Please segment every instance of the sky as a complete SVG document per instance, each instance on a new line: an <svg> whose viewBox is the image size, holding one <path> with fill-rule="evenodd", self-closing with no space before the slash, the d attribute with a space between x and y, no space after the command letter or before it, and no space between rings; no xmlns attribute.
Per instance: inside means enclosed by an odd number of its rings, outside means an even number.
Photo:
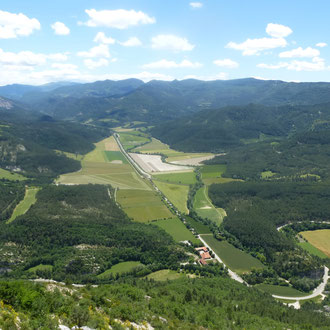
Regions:
<svg viewBox="0 0 330 330"><path fill-rule="evenodd" d="M148 81L155 79L168 80L193 78L202 80L233 79L250 77L298 82L309 81L330 81L330 22L329 18L330 1L326 0L192 0L65 0L58 0L51 2L36 0L8 0L0 2L0 85L17 83L37 85L59 81L71 81L86 82L109 79L116 80L136 78Z"/></svg>

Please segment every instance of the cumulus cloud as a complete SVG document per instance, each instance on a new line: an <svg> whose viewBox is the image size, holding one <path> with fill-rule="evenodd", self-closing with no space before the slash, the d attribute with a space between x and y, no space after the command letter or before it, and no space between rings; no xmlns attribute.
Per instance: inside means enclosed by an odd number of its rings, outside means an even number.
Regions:
<svg viewBox="0 0 330 330"><path fill-rule="evenodd" d="M191 44L186 38L184 38L174 35L167 34L165 35L156 35L158 36L152 38L152 48L157 49L163 50L178 51L190 51L194 49L195 45Z"/></svg>
<svg viewBox="0 0 330 330"><path fill-rule="evenodd" d="M28 36L34 32L34 30L40 30L41 26L39 21L35 18L30 18L23 14L22 13L16 14L0 10L0 39L5 39L16 38L20 36Z"/></svg>
<svg viewBox="0 0 330 330"><path fill-rule="evenodd" d="M106 59L102 58L96 61L91 59L86 59L84 60L84 64L87 68L91 70L97 68L110 65L109 64L109 61Z"/></svg>
<svg viewBox="0 0 330 330"><path fill-rule="evenodd" d="M127 40L128 41L123 42L119 42L120 44L121 45L127 47L132 47L141 46L142 44L142 42L136 37L132 37Z"/></svg>
<svg viewBox="0 0 330 330"><path fill-rule="evenodd" d="M309 47L308 47L304 49L301 47L299 47L297 48L289 51L281 52L279 55L280 58L290 58L305 57L309 57L311 58L316 57L320 55L320 51L316 49Z"/></svg>
<svg viewBox="0 0 330 330"><path fill-rule="evenodd" d="M107 44L114 44L116 42L115 39L111 38L112 37L108 37L102 32L98 32L95 37L93 41L98 43Z"/></svg>
<svg viewBox="0 0 330 330"><path fill-rule="evenodd" d="M217 60L213 61L214 64L221 67L232 68L236 68L240 65L238 63L230 59L225 59L221 60Z"/></svg>
<svg viewBox="0 0 330 330"><path fill-rule="evenodd" d="M248 39L242 43L229 42L225 47L229 48L242 51L242 54L247 56L254 55L258 55L263 51L287 46L287 41L283 38L270 38L264 37L266 38Z"/></svg>
<svg viewBox="0 0 330 330"><path fill-rule="evenodd" d="M151 69L163 69L182 68L198 68L202 66L202 64L198 62L192 62L188 60L182 60L181 62L177 63L175 61L171 61L164 59L162 60L143 65L144 68Z"/></svg>
<svg viewBox="0 0 330 330"><path fill-rule="evenodd" d="M51 54L47 56L50 59L56 61L63 62L68 60L68 56L67 54L69 53L53 53L55 54Z"/></svg>
<svg viewBox="0 0 330 330"><path fill-rule="evenodd" d="M290 62L281 62L275 65L262 63L257 65L259 68L272 69L279 69L284 68L288 70L295 71L320 71L329 70L329 67L325 65L325 60L322 58L318 57L314 57L311 61L308 61L294 60Z"/></svg>
<svg viewBox="0 0 330 330"><path fill-rule="evenodd" d="M115 10L104 10L88 9L84 11L89 15L89 20L84 24L90 27L98 27L105 26L103 27L122 29L126 29L130 27L139 25L144 24L152 24L156 22L155 18L149 16L142 11L128 10L121 9Z"/></svg>
<svg viewBox="0 0 330 330"><path fill-rule="evenodd" d="M63 70L75 70L79 67L77 65L66 63L54 63L50 66L53 68Z"/></svg>
<svg viewBox="0 0 330 330"><path fill-rule="evenodd" d="M323 42L319 42L321 43L317 43L316 46L317 47L318 47L322 48L327 46L327 43Z"/></svg>
<svg viewBox="0 0 330 330"><path fill-rule="evenodd" d="M51 27L56 35L69 35L70 33L70 29L63 23L58 21L51 25Z"/></svg>
<svg viewBox="0 0 330 330"><path fill-rule="evenodd" d="M90 58L101 57L109 58L110 57L109 46L104 44L100 44L100 45L93 47L88 51L82 51L77 53L77 56L82 57Z"/></svg>
<svg viewBox="0 0 330 330"><path fill-rule="evenodd" d="M200 2L190 2L189 4L192 8L196 9L204 7L202 6L204 5Z"/></svg>
<svg viewBox="0 0 330 330"><path fill-rule="evenodd" d="M269 23L266 28L266 33L272 37L277 38L282 38L286 37L292 33L293 31L287 26L286 26L279 24Z"/></svg>

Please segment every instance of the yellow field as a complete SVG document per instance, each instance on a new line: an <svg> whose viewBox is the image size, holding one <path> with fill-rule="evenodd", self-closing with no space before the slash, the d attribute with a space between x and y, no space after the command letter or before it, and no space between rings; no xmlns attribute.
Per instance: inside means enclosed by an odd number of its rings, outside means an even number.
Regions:
<svg viewBox="0 0 330 330"><path fill-rule="evenodd" d="M61 175L59 179L55 182L62 184L86 184L90 183L97 184L111 184L113 187L123 189L132 189L151 190L150 186L141 178L129 164L120 164L110 163L107 159L105 151L117 151L118 146L113 137L109 137L95 144L95 149L91 152L85 155L81 162L82 168L80 171Z"/></svg>
<svg viewBox="0 0 330 330"><path fill-rule="evenodd" d="M330 258L330 229L325 229L323 230L307 231L299 233L307 240L307 241L321 251Z"/></svg>

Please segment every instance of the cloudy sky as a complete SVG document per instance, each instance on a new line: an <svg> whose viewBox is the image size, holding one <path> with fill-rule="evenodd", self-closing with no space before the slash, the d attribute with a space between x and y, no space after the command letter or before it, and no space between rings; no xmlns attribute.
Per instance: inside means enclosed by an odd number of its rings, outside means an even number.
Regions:
<svg viewBox="0 0 330 330"><path fill-rule="evenodd" d="M289 81L330 81L330 22L329 18L330 4L329 0L275 0L203 0L199 1L177 0L92 0L57 0L50 3L39 0L12 0L0 2L0 85L16 83L41 84L56 81L89 81L135 77L147 81L153 79L167 80L193 78L206 80L257 77L261 79L277 79Z"/></svg>

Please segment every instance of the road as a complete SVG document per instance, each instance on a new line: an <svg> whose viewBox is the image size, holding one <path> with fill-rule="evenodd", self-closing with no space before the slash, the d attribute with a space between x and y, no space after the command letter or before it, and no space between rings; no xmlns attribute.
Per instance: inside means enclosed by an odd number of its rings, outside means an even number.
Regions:
<svg viewBox="0 0 330 330"><path fill-rule="evenodd" d="M316 297L322 294L325 289L327 282L329 279L329 270L325 265L324 268L324 272L323 281L318 287L314 289L313 293L309 295L301 297L289 297L285 296L271 295L275 298L282 299L288 299L297 301L311 299Z"/></svg>
<svg viewBox="0 0 330 330"><path fill-rule="evenodd" d="M224 265L224 266L228 271L230 277L234 280L241 283L247 284L238 274L229 269L221 259L207 243L203 239L199 234L198 237L209 250L212 250L215 256L215 259L220 262L220 263Z"/></svg>

